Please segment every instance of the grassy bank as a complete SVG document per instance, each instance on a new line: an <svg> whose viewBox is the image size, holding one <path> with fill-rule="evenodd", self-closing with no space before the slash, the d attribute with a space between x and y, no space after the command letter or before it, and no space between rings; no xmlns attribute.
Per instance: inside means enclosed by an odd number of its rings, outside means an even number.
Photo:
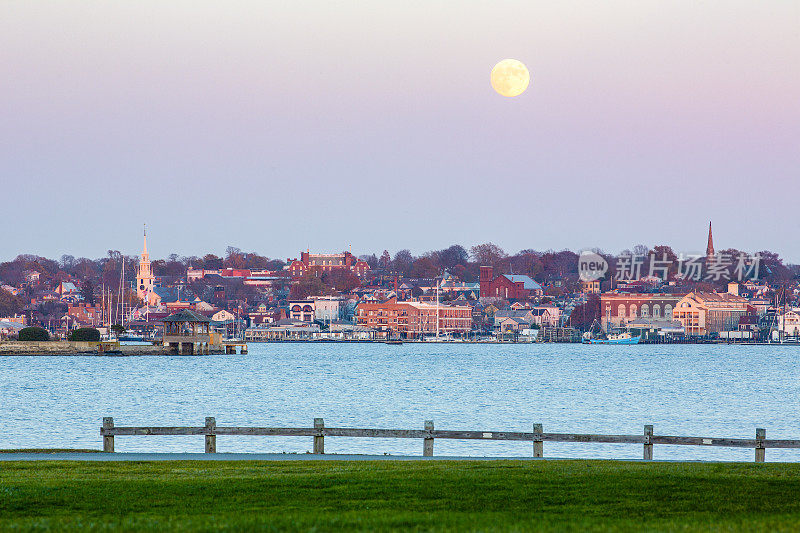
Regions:
<svg viewBox="0 0 800 533"><path fill-rule="evenodd" d="M770 464L635 463L585 461L494 462L158 462L154 463L56 462L0 462L0 529L31 530L237 530L253 529L318 531L414 529L425 530L538 530L771 531L800 529L800 465Z"/></svg>

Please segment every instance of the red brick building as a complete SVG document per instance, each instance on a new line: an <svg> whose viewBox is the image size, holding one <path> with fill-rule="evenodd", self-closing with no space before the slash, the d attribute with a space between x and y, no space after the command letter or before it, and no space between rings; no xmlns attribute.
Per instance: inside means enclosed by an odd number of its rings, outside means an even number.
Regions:
<svg viewBox="0 0 800 533"><path fill-rule="evenodd" d="M349 252L333 254L312 254L308 251L301 253L300 259L289 260L289 264L288 268L290 275L294 278L299 278L309 271L315 269L322 272L343 269L348 269L353 272L356 276L361 277L365 275L369 269L369 265L364 261L358 259Z"/></svg>
<svg viewBox="0 0 800 533"><path fill-rule="evenodd" d="M544 293L541 285L528 276L513 274L502 274L496 277L493 274L493 267L489 266L482 266L480 269L480 297L496 297L511 300L525 299Z"/></svg>
<svg viewBox="0 0 800 533"><path fill-rule="evenodd" d="M360 303L356 309L356 317L357 325L374 329L386 335L396 333L405 338L414 338L437 333L437 304L414 302L398 302L395 297L385 302L379 303ZM440 335L455 334L459 335L468 333L472 328L472 308L468 305L459 306L439 305L438 310L438 330Z"/></svg>
<svg viewBox="0 0 800 533"><path fill-rule="evenodd" d="M92 306L84 303L80 303L68 306L67 315L75 319L82 324L95 325L102 325L103 317L103 309L101 305Z"/></svg>
<svg viewBox="0 0 800 533"><path fill-rule="evenodd" d="M658 293L603 293L601 297L601 319L602 327L606 329L610 326L615 327L639 318L647 318L671 320L673 311L682 295L677 295Z"/></svg>

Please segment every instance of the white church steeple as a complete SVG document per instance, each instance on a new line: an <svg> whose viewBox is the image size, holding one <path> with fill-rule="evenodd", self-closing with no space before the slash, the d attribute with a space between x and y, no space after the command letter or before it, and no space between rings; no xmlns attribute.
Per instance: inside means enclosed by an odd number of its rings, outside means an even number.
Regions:
<svg viewBox="0 0 800 533"><path fill-rule="evenodd" d="M148 250L147 251L146 229L145 225L144 236L143 250L140 257L140 261L137 276L137 296L142 300L148 300L148 295L152 292L154 285L154 277L152 273Z"/></svg>

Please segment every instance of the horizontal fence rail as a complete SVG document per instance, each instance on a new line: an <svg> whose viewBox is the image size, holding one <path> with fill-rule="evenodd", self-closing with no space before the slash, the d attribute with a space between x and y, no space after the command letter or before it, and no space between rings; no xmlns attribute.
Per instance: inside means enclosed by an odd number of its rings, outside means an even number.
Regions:
<svg viewBox="0 0 800 533"><path fill-rule="evenodd" d="M643 445L643 459L653 460L653 448L654 444L741 448L751 448L755 450L755 462L765 462L765 448L800 448L800 440L778 439L766 439L766 429L758 428L754 439L654 435L652 425L646 425L642 435L544 433L541 424L533 424L533 432L435 430L433 421L425 421L423 429L338 428L325 426L322 418L314 418L314 427L300 428L218 426L214 417L207 417L204 426L192 427L181 427L147 426L141 427L115 426L112 417L105 417L100 431L103 441L105 452L114 452L114 436L136 436L155 435L164 436L205 435L205 453L216 453L216 436L268 436L313 437L313 454L324 454L324 437L406 438L423 440L423 456L433 456L434 439L516 441L533 442L533 457L543 457L543 442L637 444Z"/></svg>

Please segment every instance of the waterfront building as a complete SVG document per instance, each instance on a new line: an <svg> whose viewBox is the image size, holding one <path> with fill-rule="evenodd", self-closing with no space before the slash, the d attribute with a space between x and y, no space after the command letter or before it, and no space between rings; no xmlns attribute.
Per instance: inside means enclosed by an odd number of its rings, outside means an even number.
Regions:
<svg viewBox="0 0 800 533"><path fill-rule="evenodd" d="M319 296L317 297L312 297L302 300L292 300L288 302L289 314L289 318L306 322L320 321L323 322L330 322L339 319L342 300L340 298L327 296Z"/></svg>
<svg viewBox="0 0 800 533"><path fill-rule="evenodd" d="M643 340L654 341L658 341L673 340L683 338L685 334L685 330L681 321L662 318L656 319L651 317L649 318L638 318L631 321L626 324L626 329L630 332L632 336L641 336Z"/></svg>
<svg viewBox="0 0 800 533"><path fill-rule="evenodd" d="M748 315L748 300L737 295L726 293L692 292L681 298L673 310L673 318L681 322L687 336L705 336L722 332L738 330L741 317Z"/></svg>
<svg viewBox="0 0 800 533"><path fill-rule="evenodd" d="M541 327L553 327L558 326L561 315L561 311L558 307L551 305L543 305L527 308L512 305L509 309L503 310L499 310L494 313L494 320L495 328L503 321L509 318L520 319L531 325L535 325Z"/></svg>
<svg viewBox="0 0 800 533"><path fill-rule="evenodd" d="M494 314L494 325L495 329L500 327L505 323L510 324L513 322L508 322L509 319L520 322L524 322L530 325L534 324L534 315L531 309L520 309L518 310L512 309L500 310Z"/></svg>
<svg viewBox="0 0 800 533"><path fill-rule="evenodd" d="M293 300L288 302L289 312L289 318L293 320L301 321L306 323L314 321L314 304L313 300Z"/></svg>
<svg viewBox="0 0 800 533"><path fill-rule="evenodd" d="M777 331L783 334L784 338L789 336L796 337L800 336L800 310L796 309L789 309L784 313L777 316Z"/></svg>
<svg viewBox="0 0 800 533"><path fill-rule="evenodd" d="M523 317L508 316L503 318L495 317L495 331L500 334L517 333L521 331L531 329L531 322Z"/></svg>
<svg viewBox="0 0 800 533"><path fill-rule="evenodd" d="M356 308L356 325L373 329L387 336L396 334L405 338L415 338L427 335L446 335L453 334L460 335L467 334L472 328L472 308L468 305L446 305L413 301L398 302L396 298L392 298L385 302L377 303L359 303Z"/></svg>
<svg viewBox="0 0 800 533"><path fill-rule="evenodd" d="M375 331L371 329L351 323L343 321L334 321L329 326L329 330L323 335L327 338L347 340L368 340L373 339L375 335Z"/></svg>
<svg viewBox="0 0 800 533"><path fill-rule="evenodd" d="M531 310L533 317L533 324L543 327L555 327L559 325L563 311L555 305L546 304L533 307Z"/></svg>
<svg viewBox="0 0 800 533"><path fill-rule="evenodd" d="M178 354L192 355L197 354L207 354L211 351L218 351L221 346L221 336L210 330L210 319L190 309L183 309L162 319L164 325L163 338L163 345L175 349Z"/></svg>
<svg viewBox="0 0 800 533"><path fill-rule="evenodd" d="M608 293L601 294L601 324L604 330L614 327L624 326L627 322L639 318L672 319L673 310L682 296L660 293Z"/></svg>
<svg viewBox="0 0 800 533"><path fill-rule="evenodd" d="M291 319L282 319L272 323L258 327L254 327L248 328L245 332L245 340L250 341L291 340L310 340L319 336L320 329L318 324Z"/></svg>
<svg viewBox="0 0 800 533"><path fill-rule="evenodd" d="M309 298L313 301L314 315L314 320L318 321L327 322L338 320L340 317L341 308L343 303L341 298L329 296L319 296Z"/></svg>

